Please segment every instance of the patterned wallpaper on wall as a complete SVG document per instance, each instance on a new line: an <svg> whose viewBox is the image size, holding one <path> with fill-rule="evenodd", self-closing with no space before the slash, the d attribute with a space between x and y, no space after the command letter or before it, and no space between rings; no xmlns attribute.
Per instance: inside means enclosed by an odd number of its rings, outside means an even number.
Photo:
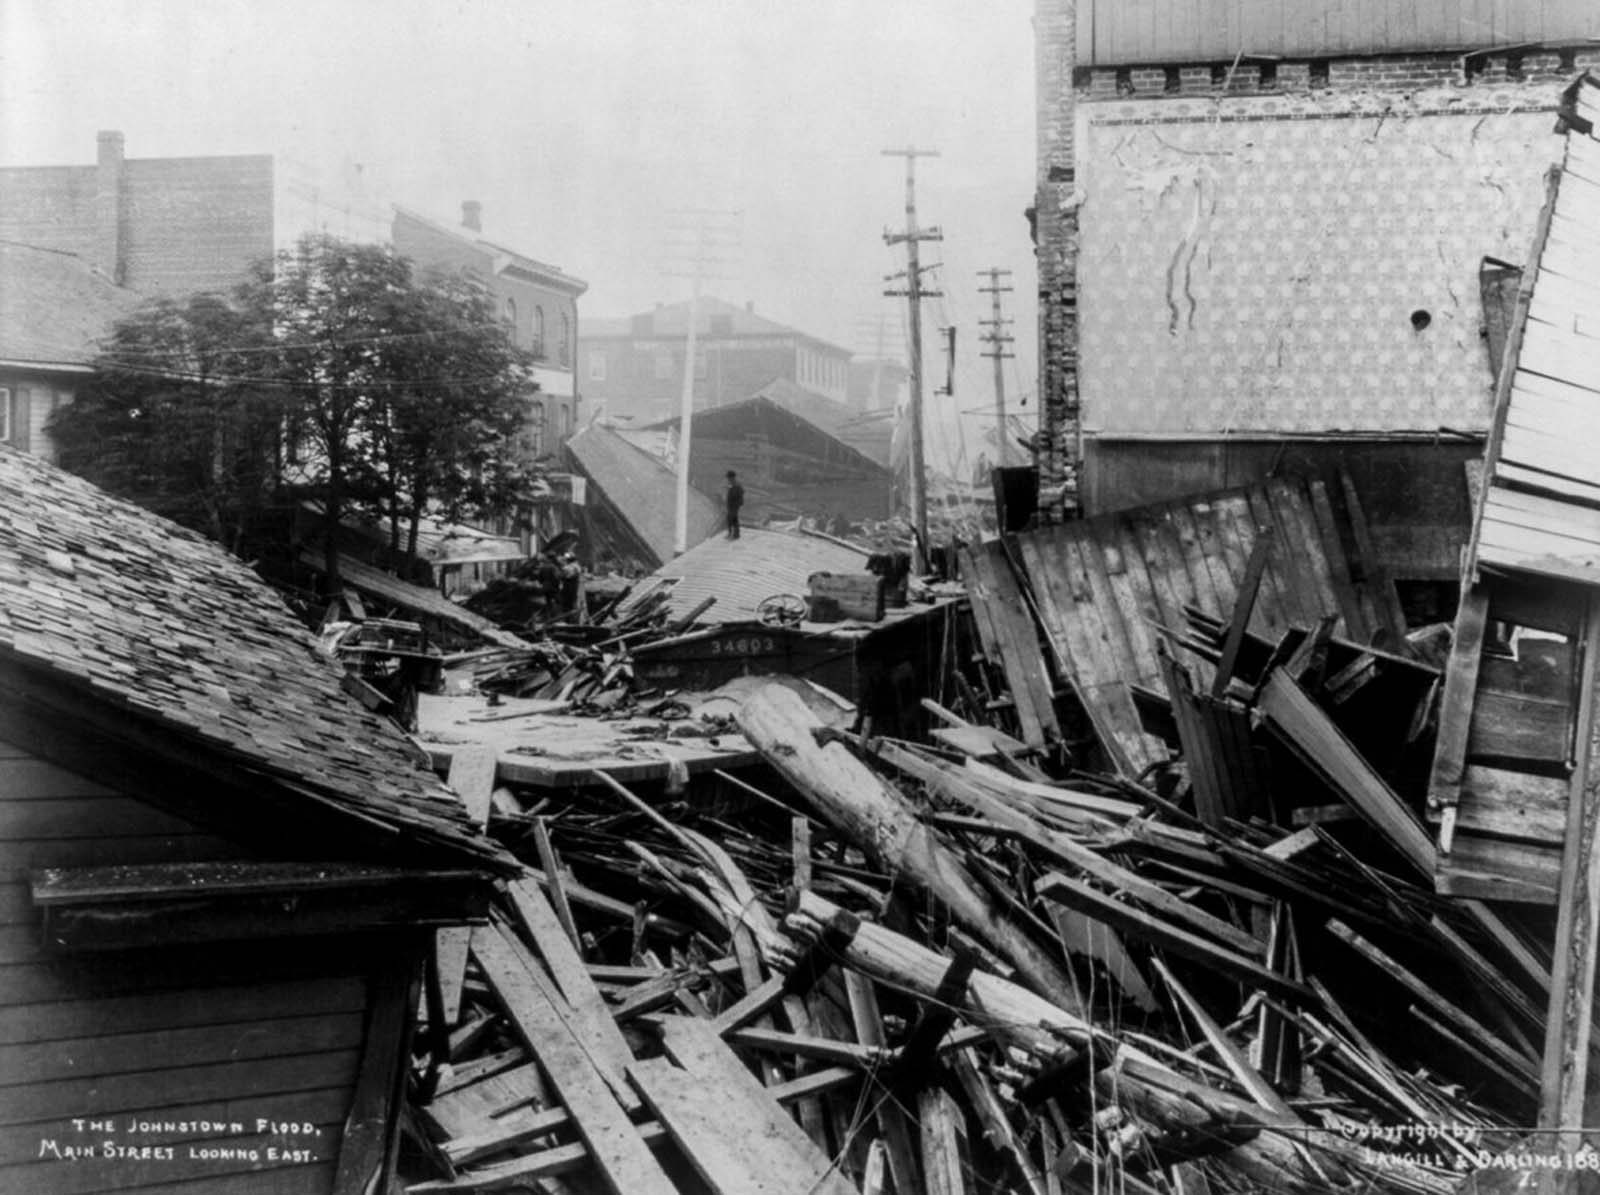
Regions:
<svg viewBox="0 0 1600 1195"><path fill-rule="evenodd" d="M1491 392L1476 275L1484 254L1519 263L1526 256L1543 196L1545 169L1559 154L1561 138L1552 134L1554 94L1519 92L1465 98L1454 92L1423 97L1334 95L1213 101L1155 100L1083 105L1079 145L1082 245L1080 272L1082 390L1086 427L1111 434L1484 428ZM1427 312L1427 327L1413 328L1415 312Z"/></svg>

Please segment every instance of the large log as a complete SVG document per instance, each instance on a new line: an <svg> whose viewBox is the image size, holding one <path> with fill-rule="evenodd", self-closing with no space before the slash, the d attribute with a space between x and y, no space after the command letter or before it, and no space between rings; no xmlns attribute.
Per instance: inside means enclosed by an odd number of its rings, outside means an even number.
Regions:
<svg viewBox="0 0 1600 1195"><path fill-rule="evenodd" d="M741 708L736 719L744 735L789 782L810 801L820 815L867 854L882 871L905 878L942 902L954 919L1012 965L1034 991L1069 1009L1079 1008L1071 977L976 882L957 855L920 821L913 807L838 741L819 745L813 733L824 725L792 691L772 683L757 690Z"/></svg>

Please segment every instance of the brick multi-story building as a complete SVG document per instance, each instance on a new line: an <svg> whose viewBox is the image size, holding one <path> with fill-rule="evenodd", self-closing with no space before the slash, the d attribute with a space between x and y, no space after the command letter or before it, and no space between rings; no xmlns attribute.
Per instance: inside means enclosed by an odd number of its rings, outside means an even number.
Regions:
<svg viewBox="0 0 1600 1195"><path fill-rule="evenodd" d="M761 316L752 309L708 297L699 300L694 371L694 402L697 410L745 400L776 379L784 379L835 404L848 401L850 351ZM687 300L621 319L591 320L586 327L582 362L587 397L604 402L607 415L651 423L678 415L683 385L689 306Z"/></svg>
<svg viewBox="0 0 1600 1195"><path fill-rule="evenodd" d="M1587 67L1600 65L1600 8L1575 0L1534 5L1495 0L1428 6L1397 0L1355 8L1297 0L1200 0L1154 6L1111 0L1038 0L1039 123L1036 229L1041 287L1041 390L1047 430L1041 438L1043 474L1091 513L1257 479L1276 467L1347 472L1372 524L1377 554L1399 578L1452 580L1469 511L1462 463L1481 454L1493 383L1487 331L1496 314L1486 259L1522 264L1544 195L1544 173L1562 147L1552 130L1560 91Z"/></svg>
<svg viewBox="0 0 1600 1195"><path fill-rule="evenodd" d="M99 132L96 164L85 166L31 166L0 168L0 239L73 253L118 285L148 295L185 295L206 290L225 291L237 283L250 263L274 251L275 186L271 155L127 159L121 132Z"/></svg>
<svg viewBox="0 0 1600 1195"><path fill-rule="evenodd" d="M483 238L481 204L467 200L460 229L453 229L397 206L392 227L392 244L397 253L412 260L420 269L467 274L487 287L518 345L530 350L538 360L533 373L540 390L533 400L541 452L555 453L576 430L580 395L575 367L578 339L578 299L587 289L587 283L551 266Z"/></svg>

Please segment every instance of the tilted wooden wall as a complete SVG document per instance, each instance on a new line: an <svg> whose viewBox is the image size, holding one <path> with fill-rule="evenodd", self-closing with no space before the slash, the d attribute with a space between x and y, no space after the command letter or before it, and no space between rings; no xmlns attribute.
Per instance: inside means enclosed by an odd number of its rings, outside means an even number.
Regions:
<svg viewBox="0 0 1600 1195"><path fill-rule="evenodd" d="M356 1082L373 960L343 939L331 946L305 940L180 949L53 954L43 940L41 917L30 901L28 872L37 868L236 858L240 848L118 792L115 787L38 758L0 738L0 1191L47 1195L123 1190L204 1192L208 1195L294 1195L332 1191L342 1128ZM66 1145L175 1145L172 1160L89 1159L70 1163L39 1155L44 1140ZM241 1121L246 1129L243 1139L192 1132L129 1134L121 1129L129 1117L157 1121L205 1118ZM187 1158L188 1145L260 1145L260 1163ZM255 1118L313 1122L320 1132L314 1137L255 1135ZM296 1165L266 1160L266 1145L311 1148L317 1160ZM71 1119L113 1119L117 1132L75 1132Z"/></svg>

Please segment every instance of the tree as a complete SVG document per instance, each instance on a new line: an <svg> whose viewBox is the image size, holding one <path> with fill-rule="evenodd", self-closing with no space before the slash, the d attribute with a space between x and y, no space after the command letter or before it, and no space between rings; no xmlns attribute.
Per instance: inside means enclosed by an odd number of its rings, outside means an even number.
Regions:
<svg viewBox="0 0 1600 1195"><path fill-rule="evenodd" d="M464 280L416 280L410 263L383 248L314 235L255 267L229 301L206 295L182 305L160 301L119 324L97 363L94 384L52 424L64 464L108 488L198 529L237 550L243 530L272 495L290 492L320 501L325 521L326 571L337 580L337 527L352 512L388 518L394 548L406 529L406 555L414 557L420 518L435 510L450 518L493 516L513 510L532 482L526 447L531 394L530 357L512 343L482 288Z"/></svg>
<svg viewBox="0 0 1600 1195"><path fill-rule="evenodd" d="M251 380L270 339L248 315L213 295L199 295L182 302L160 299L119 322L97 359L95 375L74 401L58 411L49 426L62 466L121 496L205 534L237 553L255 534L278 483L277 454L284 394L278 385Z"/></svg>

